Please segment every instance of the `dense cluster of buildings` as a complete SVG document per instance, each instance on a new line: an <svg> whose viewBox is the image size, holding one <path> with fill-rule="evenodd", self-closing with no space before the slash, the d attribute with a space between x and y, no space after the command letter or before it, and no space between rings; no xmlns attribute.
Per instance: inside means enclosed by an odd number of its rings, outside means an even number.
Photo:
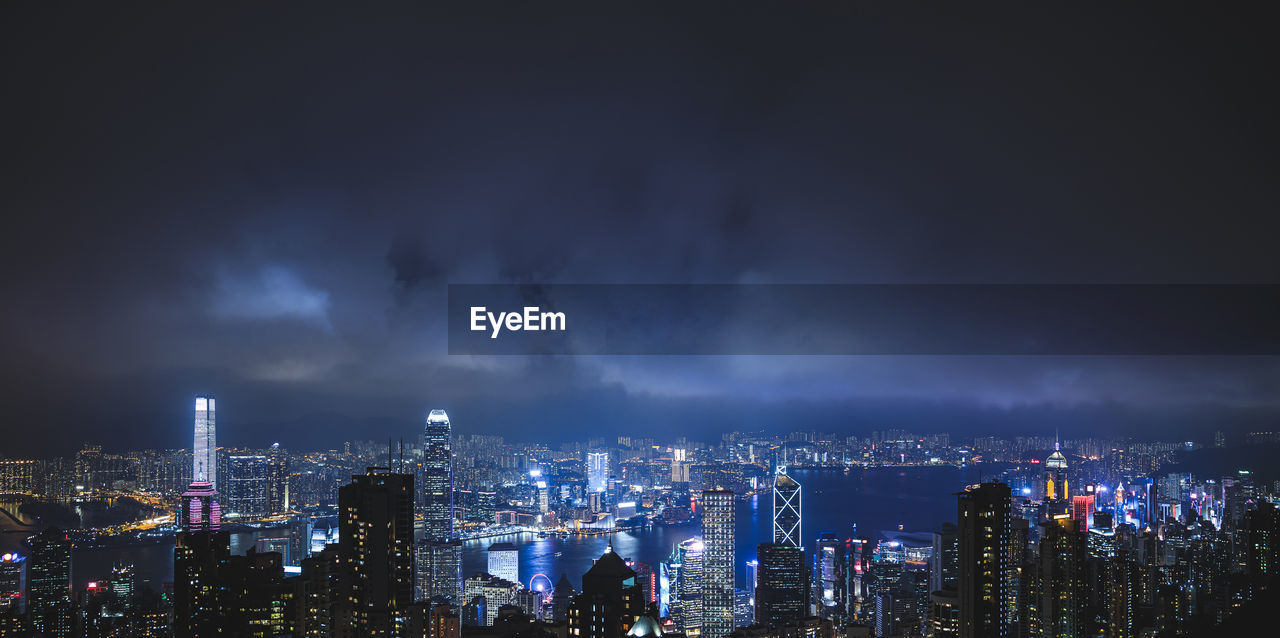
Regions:
<svg viewBox="0 0 1280 638"><path fill-rule="evenodd" d="M500 437L456 436L445 411L431 410L417 443L353 444L323 453L290 454L277 444L258 451L218 447L214 398L196 398L192 451L111 455L87 445L74 460L0 460L0 489L11 495L57 499L124 498L168 503L173 514L113 534L174 534L174 580L157 593L137 588L132 566L121 564L78 592L71 584L72 545L97 531L48 527L28 539L29 551L0 555L0 636L377 636L595 638L645 637L822 638L870 636L1167 636L1215 626L1274 583L1279 566L1280 522L1273 488L1255 484L1248 471L1201 481L1188 474L1157 473L1184 444L1134 444L1083 440L1064 448L1057 439L977 439L972 445L952 446L948 437L879 431L866 438L797 433L783 437L729 433L715 447L683 439L670 446L628 436L561 447L507 445ZM806 511L857 504L808 502L796 468L978 463L1000 460L999 473L956 494L956 518L934 531L876 538L806 527ZM463 541L513 532L607 534L629 526L697 523L699 534L675 544L667 558L619 556L611 545L581 577L580 591L567 579L521 573L519 544L490 542L485 572L463 573ZM738 555L737 501L753 494L769 503L772 535L748 556ZM255 529L252 547L233 552L232 532ZM68 467L72 485L49 488L62 482L45 471Z"/></svg>

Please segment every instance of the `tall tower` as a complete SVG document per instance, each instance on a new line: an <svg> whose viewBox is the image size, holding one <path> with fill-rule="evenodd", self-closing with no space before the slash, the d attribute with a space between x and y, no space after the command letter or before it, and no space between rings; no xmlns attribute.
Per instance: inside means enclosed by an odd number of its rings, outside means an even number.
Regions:
<svg viewBox="0 0 1280 638"><path fill-rule="evenodd" d="M763 543L757 546L758 563L757 582L755 591L756 603L755 621L759 624L775 628L797 621L807 614L807 591L803 549L787 543Z"/></svg>
<svg viewBox="0 0 1280 638"><path fill-rule="evenodd" d="M1070 496L1069 484L1067 476L1067 461L1065 457L1060 451L1060 444L1056 439L1054 452L1045 460L1045 501L1070 501Z"/></svg>
<svg viewBox="0 0 1280 638"><path fill-rule="evenodd" d="M723 638L734 631L735 553L735 500L733 491L721 488L703 491L702 532L704 547L702 589L702 612L701 635L706 638Z"/></svg>
<svg viewBox="0 0 1280 638"><path fill-rule="evenodd" d="M211 485L204 481L193 481L182 495L180 513L183 530L187 532L212 531L218 531L220 527L221 513L220 505L216 499L218 495Z"/></svg>
<svg viewBox="0 0 1280 638"><path fill-rule="evenodd" d="M193 471L192 478L193 482L208 482L215 491L217 487L216 438L215 415L215 401L213 397L199 394L195 399L193 458Z"/></svg>
<svg viewBox="0 0 1280 638"><path fill-rule="evenodd" d="M773 543L788 544L803 548L801 510L801 485L786 473L786 466L779 466L776 475L772 494L773 506Z"/></svg>
<svg viewBox="0 0 1280 638"><path fill-rule="evenodd" d="M676 591L673 614L677 622L677 626L687 634L700 633L702 618L702 587L705 544L701 539L694 537L681 542L676 546L671 564L676 574Z"/></svg>
<svg viewBox="0 0 1280 638"><path fill-rule="evenodd" d="M601 493L606 491L608 485L609 469L609 456L607 452L587 452L587 469L588 491L594 493Z"/></svg>
<svg viewBox="0 0 1280 638"><path fill-rule="evenodd" d="M1086 569L1086 543L1085 534L1077 521L1063 515L1042 524L1039 559L1040 591L1039 601L1040 625L1045 634L1069 638L1086 635L1087 631L1085 624L1088 612L1089 584Z"/></svg>
<svg viewBox="0 0 1280 638"><path fill-rule="evenodd" d="M278 514L286 512L290 509L288 480L289 474L287 455L277 442L272 445L268 452L269 465L268 470L268 513L273 514Z"/></svg>
<svg viewBox="0 0 1280 638"><path fill-rule="evenodd" d="M28 584L29 610L33 627L38 635L57 637L68 637L72 635L75 607L69 596L71 575L72 543L64 532L52 526L34 537L31 542L32 555L30 559Z"/></svg>
<svg viewBox="0 0 1280 638"><path fill-rule="evenodd" d="M451 445L451 424L445 410L431 410L426 420L423 435L423 460L421 480L421 499L424 524L424 540L435 542L446 542L451 539L453 531L453 483Z"/></svg>
<svg viewBox="0 0 1280 638"><path fill-rule="evenodd" d="M351 483L339 489L339 547L342 569L339 579L350 605L335 626L351 633L334 634L340 636L402 635L396 627L403 627L409 606L414 602L414 566L413 475L393 473L381 468L370 468L366 474L353 476Z"/></svg>
<svg viewBox="0 0 1280 638"><path fill-rule="evenodd" d="M1000 637L1009 635L1008 603L1011 562L1011 538L1012 534L1011 491L1008 485L1003 483L983 483L970 486L958 495L958 598L961 624L960 635L964 637Z"/></svg>

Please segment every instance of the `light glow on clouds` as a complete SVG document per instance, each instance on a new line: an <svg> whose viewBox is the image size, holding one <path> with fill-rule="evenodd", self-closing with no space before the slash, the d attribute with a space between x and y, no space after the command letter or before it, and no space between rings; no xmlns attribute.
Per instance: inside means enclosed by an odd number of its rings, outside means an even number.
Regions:
<svg viewBox="0 0 1280 638"><path fill-rule="evenodd" d="M293 320L313 325L328 331L332 329L329 316L330 296L328 291L308 285L294 270L280 265L268 265L250 273L232 273L225 271L218 271L216 286L210 302L210 313L217 318L239 320Z"/></svg>

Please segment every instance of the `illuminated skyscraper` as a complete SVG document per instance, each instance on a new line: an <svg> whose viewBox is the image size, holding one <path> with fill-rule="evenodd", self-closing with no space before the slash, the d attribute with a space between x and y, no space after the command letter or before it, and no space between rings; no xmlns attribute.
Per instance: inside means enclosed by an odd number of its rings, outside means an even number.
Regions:
<svg viewBox="0 0 1280 638"><path fill-rule="evenodd" d="M1065 501L1069 500L1070 494L1067 473L1067 462L1065 457L1060 451L1060 445L1056 440L1054 452L1045 460L1045 500L1050 501L1060 500Z"/></svg>
<svg viewBox="0 0 1280 638"><path fill-rule="evenodd" d="M9 613L25 613L26 575L27 564L26 558L16 553L5 553L0 558L0 616Z"/></svg>
<svg viewBox="0 0 1280 638"><path fill-rule="evenodd" d="M1012 525L1010 488L1005 483L984 483L970 486L958 495L958 600L960 608L960 635L966 637L999 637L1009 635L1009 595Z"/></svg>
<svg viewBox="0 0 1280 638"><path fill-rule="evenodd" d="M776 472L772 496L773 504L773 542L803 547L801 509L801 485L786 473L786 466L780 466Z"/></svg>
<svg viewBox="0 0 1280 638"><path fill-rule="evenodd" d="M463 602L462 547L460 541L438 542L424 540L417 545L417 586L418 600L428 600L446 598L456 605Z"/></svg>
<svg viewBox="0 0 1280 638"><path fill-rule="evenodd" d="M608 485L609 469L609 456L607 452L588 452L586 461L587 467L588 491L594 493L601 493L606 491Z"/></svg>
<svg viewBox="0 0 1280 638"><path fill-rule="evenodd" d="M677 545L673 556L668 565L675 579L671 614L678 628L690 635L699 634L702 620L702 591L704 544L701 539L696 537L685 540Z"/></svg>
<svg viewBox="0 0 1280 638"><path fill-rule="evenodd" d="M71 636L73 631L74 606L69 596L71 575L72 543L67 535L57 528L51 527L32 538L28 581L29 593L28 608L36 635L62 637Z"/></svg>
<svg viewBox="0 0 1280 638"><path fill-rule="evenodd" d="M508 581L516 583L521 582L518 574L519 562L518 548L510 542L499 542L490 546L487 552L488 562L488 573Z"/></svg>
<svg viewBox="0 0 1280 638"><path fill-rule="evenodd" d="M278 443L274 443L268 451L269 464L268 471L267 502L267 509L270 514L277 514L286 512L290 509L288 479L289 473L287 456Z"/></svg>
<svg viewBox="0 0 1280 638"><path fill-rule="evenodd" d="M216 491L217 487L216 438L215 415L215 402L213 397L200 395L195 400L193 458L193 467L192 482L198 482L203 481L209 483Z"/></svg>
<svg viewBox="0 0 1280 638"><path fill-rule="evenodd" d="M702 583L702 612L701 635L707 638L721 638L733 632L735 616L735 532L736 528L734 493L726 489L715 489L702 492L702 532L704 547Z"/></svg>
<svg viewBox="0 0 1280 638"><path fill-rule="evenodd" d="M221 508L216 499L217 493L208 481L193 481L182 495L181 508L181 524L186 532L207 531L216 531L220 528L221 518Z"/></svg>
<svg viewBox="0 0 1280 638"><path fill-rule="evenodd" d="M413 475L394 473L382 468L370 468L365 475L352 476L352 483L339 488L339 552L342 568L339 580L348 596L348 603L334 625L352 631L351 636L402 635L409 608L414 601L414 566Z"/></svg>
<svg viewBox="0 0 1280 638"><path fill-rule="evenodd" d="M1063 515L1044 523L1039 556L1039 602L1040 626L1045 634L1067 638L1085 635L1089 594L1086 567L1086 539L1078 521Z"/></svg>
<svg viewBox="0 0 1280 638"><path fill-rule="evenodd" d="M259 517L269 513L269 458L262 455L250 455L234 454L227 457L227 475L223 477L224 485L224 497L229 515L244 517Z"/></svg>
<svg viewBox="0 0 1280 638"><path fill-rule="evenodd" d="M796 622L807 614L807 602L803 548L784 543L764 543L757 546L758 568L755 596L756 604L755 623L775 628Z"/></svg>
<svg viewBox="0 0 1280 638"><path fill-rule="evenodd" d="M819 612L823 617L840 618L846 613L847 607L846 587L848 582L845 543L837 534L826 533L818 536L814 559L814 589Z"/></svg>
<svg viewBox="0 0 1280 638"><path fill-rule="evenodd" d="M431 410L426 420L423 435L423 463L420 477L421 485L421 507L424 529L424 540L435 542L448 542L453 536L453 481L451 443L451 426L449 418L444 410Z"/></svg>

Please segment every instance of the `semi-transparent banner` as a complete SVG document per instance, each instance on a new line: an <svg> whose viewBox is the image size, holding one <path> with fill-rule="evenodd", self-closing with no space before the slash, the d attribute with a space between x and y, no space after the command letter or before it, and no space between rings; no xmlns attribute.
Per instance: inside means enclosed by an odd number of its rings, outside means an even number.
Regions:
<svg viewBox="0 0 1280 638"><path fill-rule="evenodd" d="M1280 354L1280 285L743 285L451 284L448 288L448 334L450 354L692 355L893 355L1273 355Z"/></svg>

